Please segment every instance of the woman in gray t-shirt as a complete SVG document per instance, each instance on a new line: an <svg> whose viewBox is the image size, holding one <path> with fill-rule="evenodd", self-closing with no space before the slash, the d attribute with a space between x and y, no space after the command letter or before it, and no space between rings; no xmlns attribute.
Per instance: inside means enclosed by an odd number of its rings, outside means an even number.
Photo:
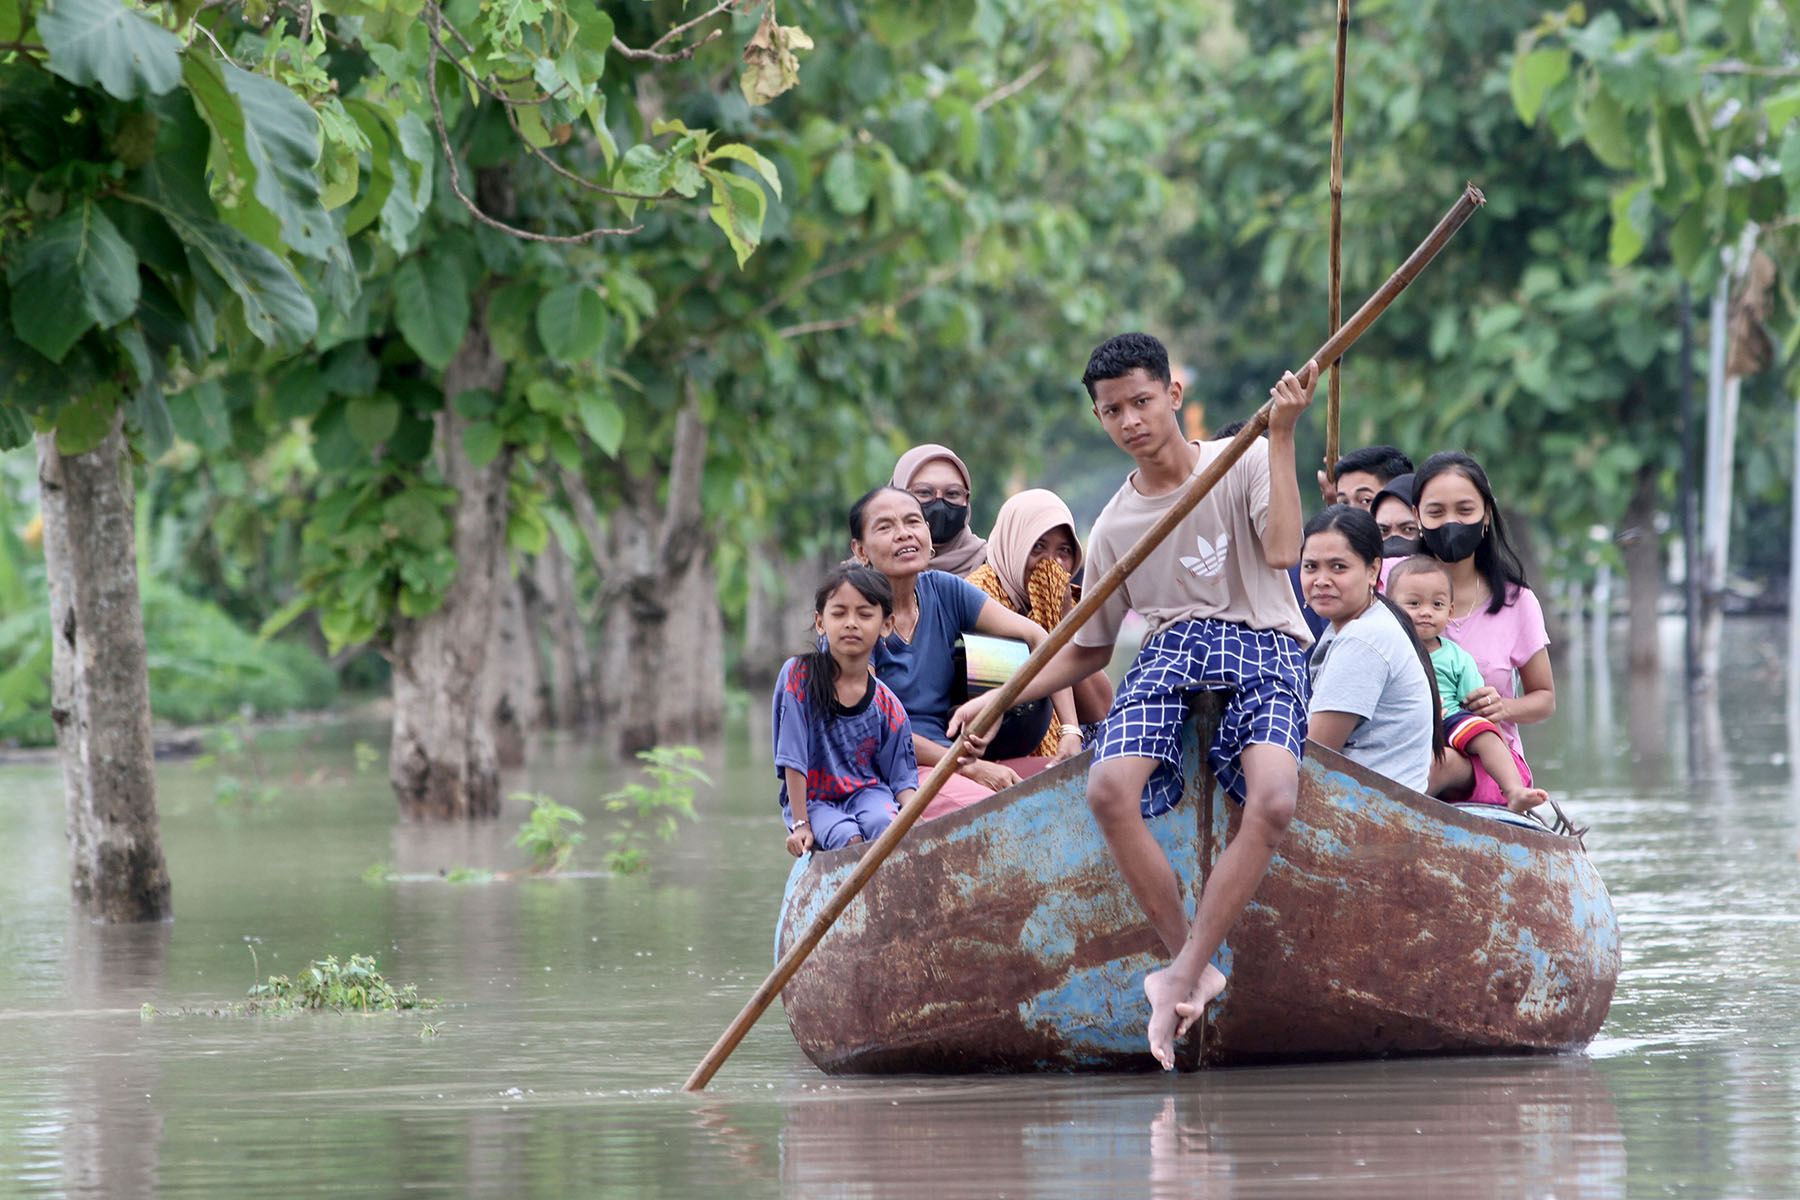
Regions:
<svg viewBox="0 0 1800 1200"><path fill-rule="evenodd" d="M1366 510L1337 504L1314 516L1304 527L1300 568L1302 589L1312 610L1331 624L1311 653L1312 696L1309 707L1308 739L1414 790L1425 790L1434 755L1443 751L1443 738L1433 670L1409 620L1377 591L1383 541L1376 523Z"/></svg>

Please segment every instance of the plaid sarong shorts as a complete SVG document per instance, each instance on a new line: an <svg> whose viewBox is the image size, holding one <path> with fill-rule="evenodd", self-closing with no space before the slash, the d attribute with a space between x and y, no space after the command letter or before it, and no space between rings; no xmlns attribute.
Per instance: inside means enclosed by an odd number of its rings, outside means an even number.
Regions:
<svg viewBox="0 0 1800 1200"><path fill-rule="evenodd" d="M1197 619L1177 623L1146 639L1121 683L1095 747L1095 762L1128 755L1159 759L1140 801L1145 818L1168 811L1181 799L1180 732L1189 710L1188 692L1203 688L1228 688L1231 692L1209 753L1209 763L1228 795L1241 804L1245 794L1239 755L1250 744L1279 744L1300 760L1306 733L1310 687L1304 648L1290 635L1215 619Z"/></svg>

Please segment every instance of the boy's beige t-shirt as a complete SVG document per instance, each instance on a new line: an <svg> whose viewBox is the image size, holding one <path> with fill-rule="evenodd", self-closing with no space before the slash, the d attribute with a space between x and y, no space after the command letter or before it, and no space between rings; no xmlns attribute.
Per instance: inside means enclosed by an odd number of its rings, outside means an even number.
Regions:
<svg viewBox="0 0 1800 1200"><path fill-rule="evenodd" d="M1148 622L1147 637L1183 620L1211 618L1232 622L1252 629L1280 631L1308 647L1314 639L1302 616L1286 571L1267 566L1261 538L1267 521L1270 483L1267 441L1259 438L1073 638L1076 644L1093 647L1114 644L1127 611L1135 608ZM1174 505L1188 485L1156 497L1145 497L1134 488L1135 470L1105 507L1090 535L1084 575L1094 582L1104 577L1131 546ZM1200 454L1190 482L1221 454L1229 440L1194 443Z"/></svg>

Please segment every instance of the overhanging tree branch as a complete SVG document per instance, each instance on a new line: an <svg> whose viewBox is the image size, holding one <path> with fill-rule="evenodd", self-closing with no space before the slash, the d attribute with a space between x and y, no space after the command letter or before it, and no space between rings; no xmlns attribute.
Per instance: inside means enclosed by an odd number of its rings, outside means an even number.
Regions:
<svg viewBox="0 0 1800 1200"><path fill-rule="evenodd" d="M686 60L705 45L723 36L724 29L715 29L699 41L679 51L659 52L660 47L715 16L733 10L740 0L722 0L705 13L667 31L647 48L632 48L615 36L611 43L612 49L627 59L671 63Z"/></svg>
<svg viewBox="0 0 1800 1200"><path fill-rule="evenodd" d="M1027 87L1047 70L1051 62L1047 58L1033 65L1011 82L1000 87L977 101L972 107L973 113L978 114L995 105L1004 101Z"/></svg>
<svg viewBox="0 0 1800 1200"><path fill-rule="evenodd" d="M963 242L958 259L928 274L917 284L893 300L867 305L856 312L842 317L800 323L776 329L776 336L784 340L851 327L884 310L897 310L910 304L925 292L947 281L963 269L968 255L977 240L971 236Z"/></svg>
<svg viewBox="0 0 1800 1200"><path fill-rule="evenodd" d="M628 227L595 227L574 235L548 235L515 226L488 214L463 191L459 164L450 140L436 81L436 70L441 53L441 33L442 13L436 4L427 4L425 10L428 29L428 64L426 88L430 100L438 143L445 159L452 191L458 200L475 218L488 226L522 239L551 244L583 244L603 237L633 234L642 230L642 224Z"/></svg>

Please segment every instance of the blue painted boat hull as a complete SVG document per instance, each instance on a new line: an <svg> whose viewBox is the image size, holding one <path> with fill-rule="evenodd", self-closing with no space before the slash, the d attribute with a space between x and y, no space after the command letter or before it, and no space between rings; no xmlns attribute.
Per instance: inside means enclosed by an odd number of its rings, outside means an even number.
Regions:
<svg viewBox="0 0 1800 1200"><path fill-rule="evenodd" d="M1220 952L1232 982L1200 1028L1178 1048L1184 1066L1402 1055L1563 1050L1591 1041L1609 1007L1619 967L1619 931L1610 898L1576 840L1459 809L1396 786L1330 752L1310 747L1294 822L1266 878ZM781 997L794 1035L810 1059L827 1073L939 1072L1154 1069L1144 1041L1143 975L1165 961L1163 949L1130 896L1086 808L1084 755L962 811L914 827L785 988ZM1217 793L1199 748L1210 734L1213 700L1203 699L1184 741L1186 796L1150 826L1178 875L1189 907L1235 825L1237 807ZM861 846L813 855L797 864L785 894L777 938L778 955L801 936L864 851Z"/></svg>

